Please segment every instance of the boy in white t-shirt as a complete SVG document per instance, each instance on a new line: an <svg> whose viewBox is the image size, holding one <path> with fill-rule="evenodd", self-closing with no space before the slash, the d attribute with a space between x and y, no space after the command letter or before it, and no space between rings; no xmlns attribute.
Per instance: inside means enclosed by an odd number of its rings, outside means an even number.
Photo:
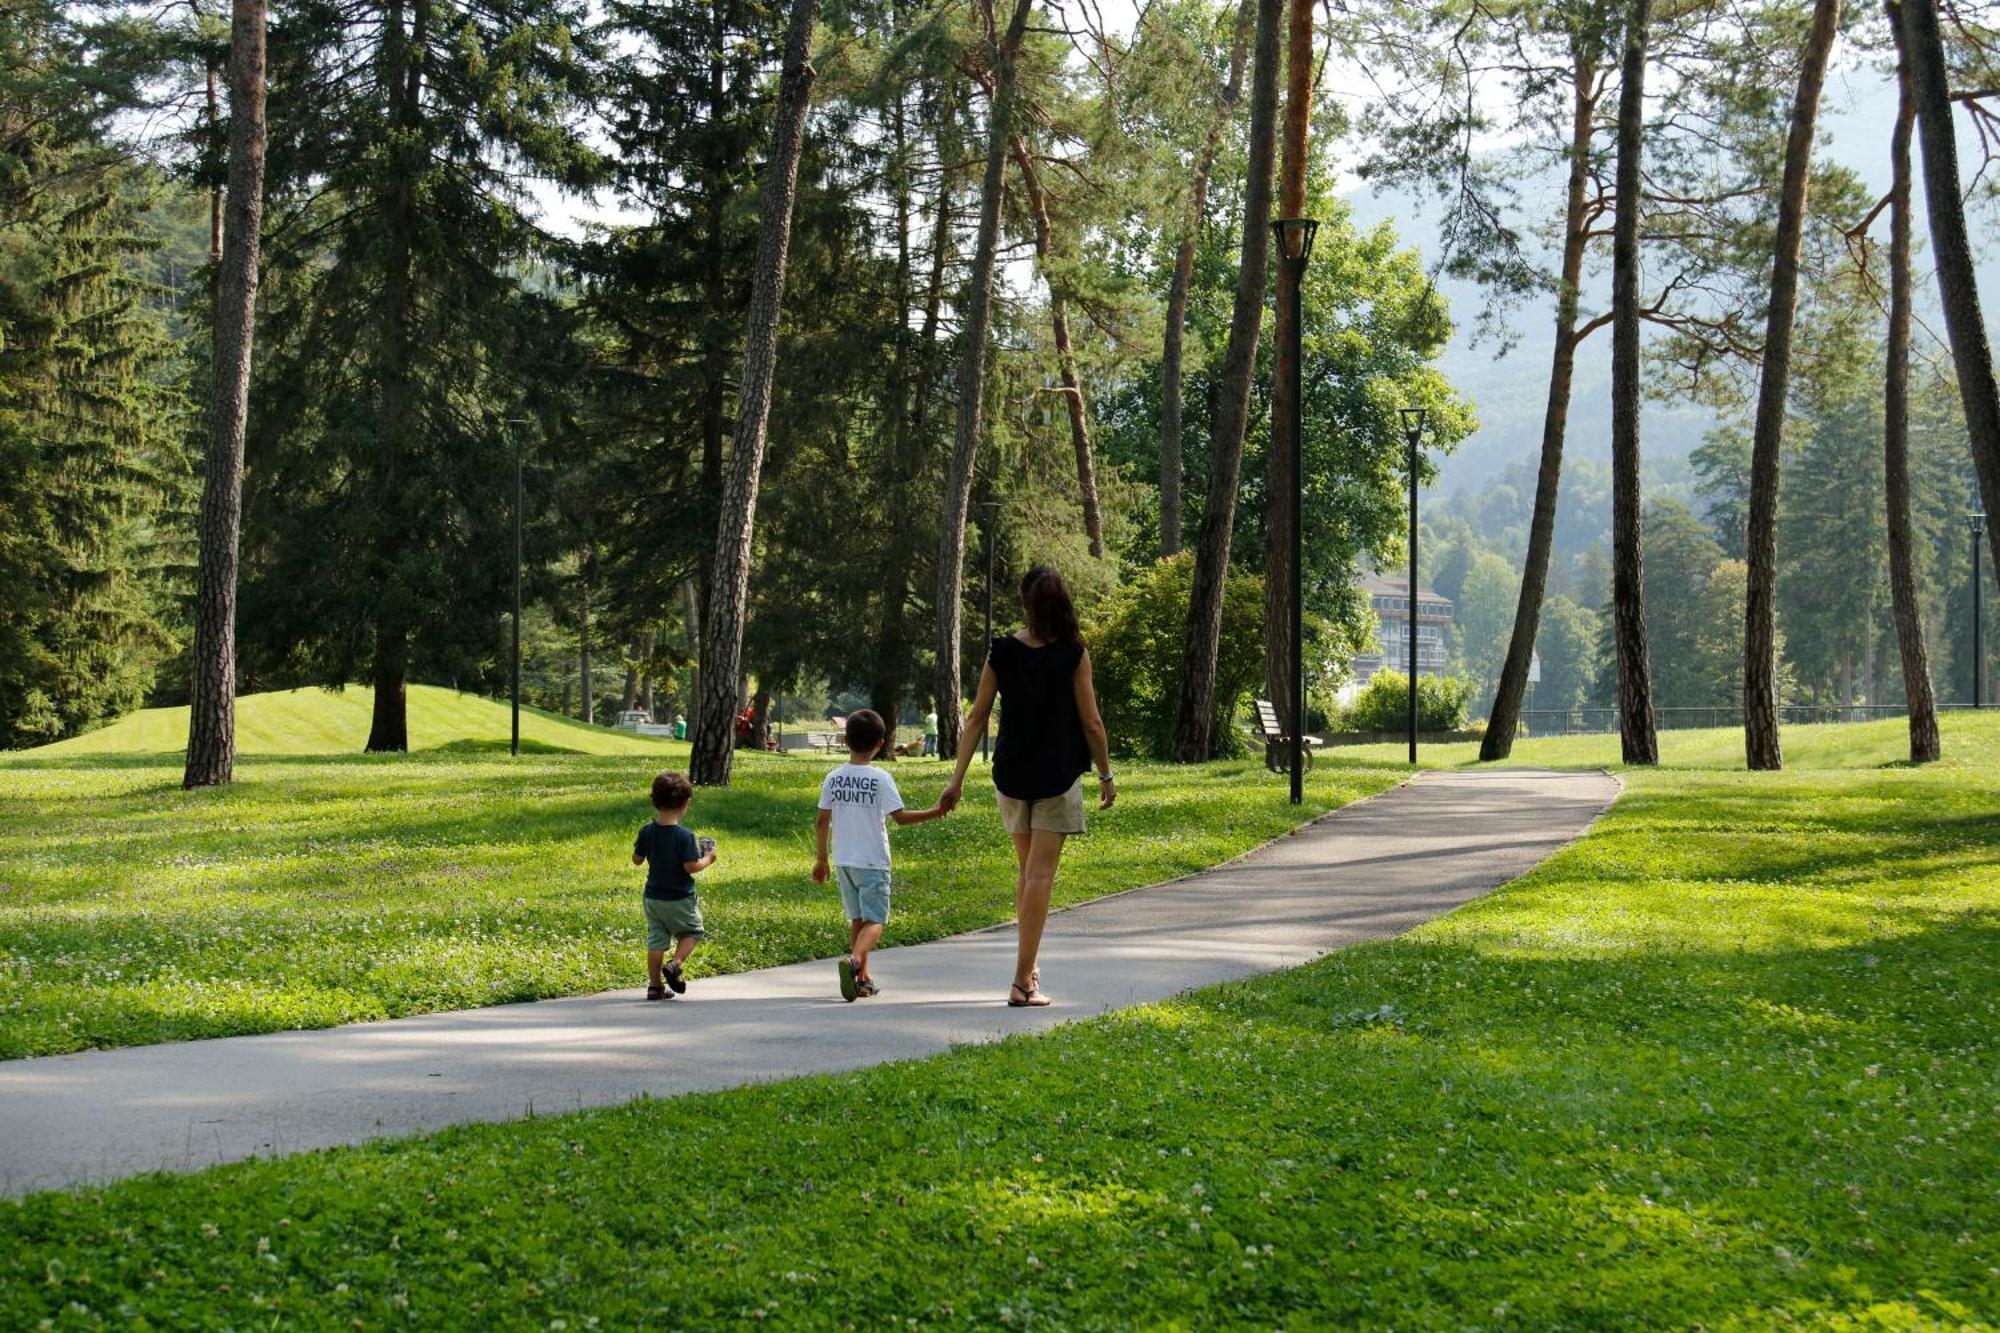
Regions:
<svg viewBox="0 0 2000 1333"><path fill-rule="evenodd" d="M845 720L845 739L851 758L823 779L815 831L816 858L811 877L820 884L829 877L829 832L832 844L832 868L850 926L849 954L838 962L840 993L849 1002L879 993L869 972L869 956L879 941L889 912L891 879L886 819L903 826L940 818L947 812L940 804L918 812L905 809L892 775L872 764L886 742L887 728L879 714L862 708Z"/></svg>

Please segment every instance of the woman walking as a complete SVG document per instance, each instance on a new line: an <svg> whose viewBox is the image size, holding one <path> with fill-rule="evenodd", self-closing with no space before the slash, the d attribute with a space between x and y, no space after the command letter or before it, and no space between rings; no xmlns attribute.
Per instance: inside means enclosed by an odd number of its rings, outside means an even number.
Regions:
<svg viewBox="0 0 2000 1333"><path fill-rule="evenodd" d="M1089 659L1069 593L1056 570L1037 566L1024 577L1020 590L1026 625L1012 636L992 640L973 705L961 734L954 774L939 803L949 809L958 803L973 752L986 729L997 697L1003 713L992 770L1002 821L1017 851L1017 962L1007 1002L1011 1007L1041 1007L1052 1003L1039 987L1038 952L1065 839L1086 827L1080 780L1094 758L1098 777L1100 810L1110 808L1116 796L1106 734L1096 702Z"/></svg>

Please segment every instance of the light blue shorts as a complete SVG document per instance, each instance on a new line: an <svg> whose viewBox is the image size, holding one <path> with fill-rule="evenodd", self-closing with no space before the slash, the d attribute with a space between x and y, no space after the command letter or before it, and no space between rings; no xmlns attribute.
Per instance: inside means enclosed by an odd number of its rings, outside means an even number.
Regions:
<svg viewBox="0 0 2000 1333"><path fill-rule="evenodd" d="M891 876L889 869L840 866L834 866L835 873L844 912L850 921L857 920L879 924L887 922L890 908Z"/></svg>

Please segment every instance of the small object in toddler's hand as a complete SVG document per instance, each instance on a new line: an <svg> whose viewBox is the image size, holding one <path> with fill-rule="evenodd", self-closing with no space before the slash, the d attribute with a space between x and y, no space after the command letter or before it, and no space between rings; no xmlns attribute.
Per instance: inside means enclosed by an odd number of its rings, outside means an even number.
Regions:
<svg viewBox="0 0 2000 1333"><path fill-rule="evenodd" d="M707 856L713 853L717 847L716 839L712 837L700 837L697 842L702 855Z"/></svg>

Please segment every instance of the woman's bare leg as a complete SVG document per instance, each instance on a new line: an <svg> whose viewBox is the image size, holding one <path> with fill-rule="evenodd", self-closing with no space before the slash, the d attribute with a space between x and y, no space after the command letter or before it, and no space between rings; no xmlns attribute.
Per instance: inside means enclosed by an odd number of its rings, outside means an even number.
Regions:
<svg viewBox="0 0 2000 1333"><path fill-rule="evenodd" d="M1029 846L1022 866L1017 901L1017 960L1014 983L1025 991L1033 988L1038 955L1055 879L1066 834L1038 829L1028 836ZM1022 835L1015 835L1018 844Z"/></svg>

